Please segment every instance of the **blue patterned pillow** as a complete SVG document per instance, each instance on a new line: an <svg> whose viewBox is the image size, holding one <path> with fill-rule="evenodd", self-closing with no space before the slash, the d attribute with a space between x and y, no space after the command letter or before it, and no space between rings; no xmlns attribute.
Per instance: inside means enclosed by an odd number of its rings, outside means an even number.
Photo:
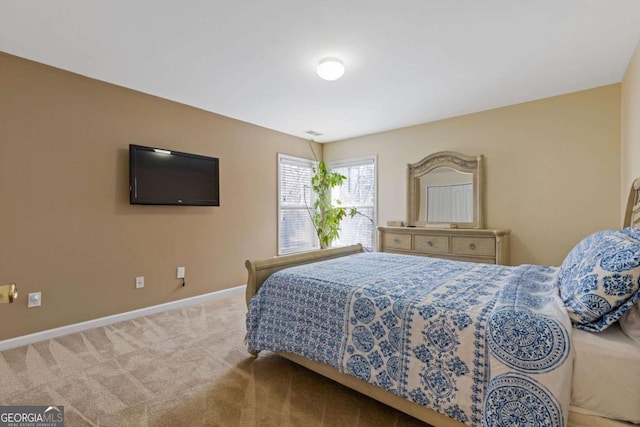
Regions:
<svg viewBox="0 0 640 427"><path fill-rule="evenodd" d="M559 275L560 293L572 321L577 328L592 331L602 331L615 322L640 299L640 230L623 229L619 231L611 230L597 232L585 238L573 248L562 263Z"/></svg>

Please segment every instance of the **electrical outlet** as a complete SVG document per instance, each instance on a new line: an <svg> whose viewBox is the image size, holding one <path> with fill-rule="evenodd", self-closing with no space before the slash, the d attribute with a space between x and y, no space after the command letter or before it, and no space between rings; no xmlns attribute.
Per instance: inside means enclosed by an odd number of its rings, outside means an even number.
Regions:
<svg viewBox="0 0 640 427"><path fill-rule="evenodd" d="M185 278L185 267L177 267L177 277L178 279L182 279Z"/></svg>
<svg viewBox="0 0 640 427"><path fill-rule="evenodd" d="M144 288L144 277L142 276L138 276L140 277L136 277L136 287L137 289L142 288Z"/></svg>
<svg viewBox="0 0 640 427"><path fill-rule="evenodd" d="M29 293L28 296L28 308L40 307L42 302L41 299L41 292L37 292L33 293Z"/></svg>

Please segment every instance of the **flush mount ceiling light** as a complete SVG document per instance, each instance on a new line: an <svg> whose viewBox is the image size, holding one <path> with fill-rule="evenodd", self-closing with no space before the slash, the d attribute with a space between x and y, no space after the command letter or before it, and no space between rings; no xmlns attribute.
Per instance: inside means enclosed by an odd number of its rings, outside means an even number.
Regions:
<svg viewBox="0 0 640 427"><path fill-rule="evenodd" d="M320 60L317 69L317 73L322 79L326 80L331 81L339 79L343 75L345 71L345 67L343 63L340 59L333 57L327 57Z"/></svg>

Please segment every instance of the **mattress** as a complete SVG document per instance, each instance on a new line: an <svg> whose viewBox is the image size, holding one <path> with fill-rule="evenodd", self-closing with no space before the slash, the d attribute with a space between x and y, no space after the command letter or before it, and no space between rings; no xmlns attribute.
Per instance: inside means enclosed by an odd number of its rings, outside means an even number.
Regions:
<svg viewBox="0 0 640 427"><path fill-rule="evenodd" d="M619 324L616 323L603 332L597 333L573 329L572 334L572 339L574 350L574 369L572 385L571 410L578 412L633 422L640 423L640 347L620 330Z"/></svg>

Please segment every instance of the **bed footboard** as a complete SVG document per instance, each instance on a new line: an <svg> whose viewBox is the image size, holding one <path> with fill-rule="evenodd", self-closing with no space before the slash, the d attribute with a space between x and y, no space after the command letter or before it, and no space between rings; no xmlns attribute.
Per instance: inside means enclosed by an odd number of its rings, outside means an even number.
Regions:
<svg viewBox="0 0 640 427"><path fill-rule="evenodd" d="M246 292L246 302L248 306L250 300L257 292L264 281L272 274L280 270L291 267L310 263L354 254L364 252L363 246L359 244L349 246L326 249L275 257L263 260L248 260L244 263L248 271L248 276Z"/></svg>

